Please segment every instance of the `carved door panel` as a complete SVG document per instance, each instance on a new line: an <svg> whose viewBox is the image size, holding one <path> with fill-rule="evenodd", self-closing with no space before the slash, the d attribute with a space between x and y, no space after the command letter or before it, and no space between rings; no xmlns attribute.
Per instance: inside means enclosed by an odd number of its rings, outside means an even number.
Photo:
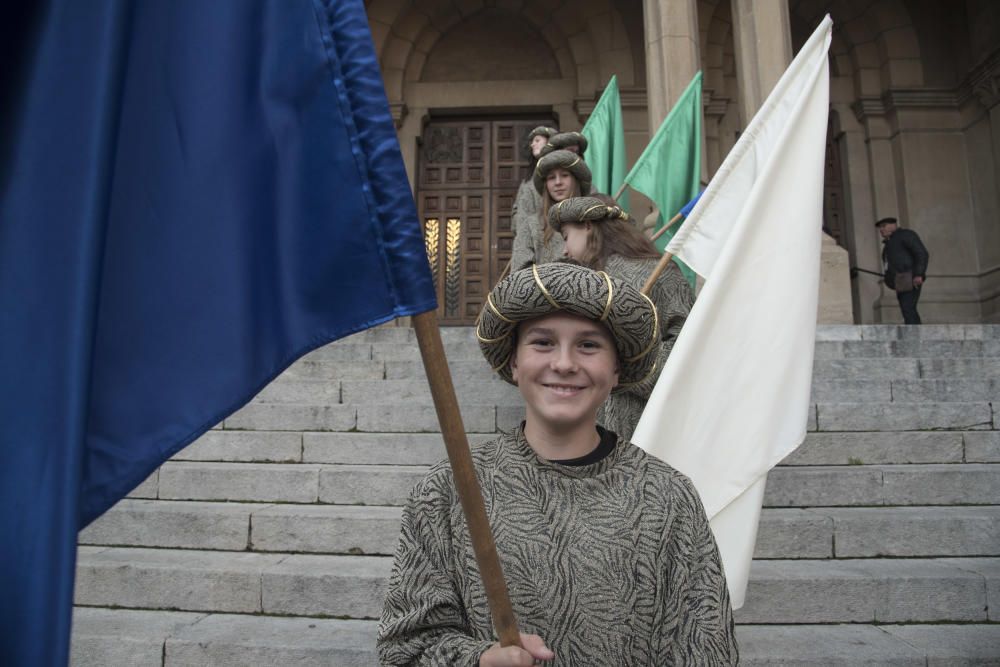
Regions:
<svg viewBox="0 0 1000 667"><path fill-rule="evenodd" d="M474 323L487 294L504 270L511 255L513 236L511 210L520 181L528 176L530 157L526 150L526 136L533 127L552 120L433 121L424 131L420 153L417 203L423 226L428 258L437 288L440 323L448 325L469 325Z"/></svg>
<svg viewBox="0 0 1000 667"><path fill-rule="evenodd" d="M419 199L428 258L437 289L439 322L443 324L466 324L474 322L486 296L486 290L490 287L487 266L489 242L489 213L488 206L489 190L470 190L422 191Z"/></svg>

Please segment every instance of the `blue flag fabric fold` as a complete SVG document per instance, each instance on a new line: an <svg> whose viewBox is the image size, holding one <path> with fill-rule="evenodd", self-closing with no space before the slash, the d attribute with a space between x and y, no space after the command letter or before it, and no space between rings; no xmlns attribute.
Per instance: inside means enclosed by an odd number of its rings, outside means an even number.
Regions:
<svg viewBox="0 0 1000 667"><path fill-rule="evenodd" d="M686 218L692 211L704 192L704 190L700 190L697 195L681 208L679 214Z"/></svg>
<svg viewBox="0 0 1000 667"><path fill-rule="evenodd" d="M260 0L86 3L53 0L46 5L23 62L24 75L7 77L2 135L11 140L0 156L0 391L0 508L7 534L0 561L0 664L60 665L67 659L77 532L146 478L162 462L247 401L299 356L327 342L394 318L437 308L423 242L361 0Z"/></svg>

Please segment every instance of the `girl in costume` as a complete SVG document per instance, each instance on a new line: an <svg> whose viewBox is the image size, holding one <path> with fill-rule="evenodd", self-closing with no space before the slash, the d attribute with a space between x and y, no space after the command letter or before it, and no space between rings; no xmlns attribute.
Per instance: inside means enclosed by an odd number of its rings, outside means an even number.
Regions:
<svg viewBox="0 0 1000 667"><path fill-rule="evenodd" d="M533 182L530 178L520 183L511 213L514 236L510 264L511 270L516 270L531 263L534 259L532 248L533 238L532 228L536 225L541 209L541 196L534 186ZM551 138L559 133L556 129L548 126L538 126L528 134L528 147L532 156L531 170L533 175L538 161Z"/></svg>
<svg viewBox="0 0 1000 667"><path fill-rule="evenodd" d="M541 202L538 216L532 219L524 218L524 228L515 236L515 246L511 264L512 272L533 264L543 264L560 260L563 256L563 240L548 227L548 212L552 204L574 196L589 193L592 179L590 170L581 156L568 150L554 150L540 158L533 174L533 183Z"/></svg>
<svg viewBox="0 0 1000 667"><path fill-rule="evenodd" d="M549 226L564 238L566 256L592 269L604 271L640 291L662 255L647 237L640 232L623 209L609 196L599 195L567 199L553 206L550 211ZM661 338L656 368L648 378L611 397L597 418L601 424L625 438L630 439L676 338L693 304L694 298L692 290L676 265L672 261L656 280L649 295L656 305L661 329Z"/></svg>

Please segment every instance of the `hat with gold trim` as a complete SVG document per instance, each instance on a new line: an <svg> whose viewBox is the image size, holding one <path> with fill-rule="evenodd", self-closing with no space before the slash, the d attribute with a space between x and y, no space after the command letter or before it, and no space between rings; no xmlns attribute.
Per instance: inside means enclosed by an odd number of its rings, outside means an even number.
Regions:
<svg viewBox="0 0 1000 667"><path fill-rule="evenodd" d="M557 150L568 150L577 154L583 156L588 146L588 141L586 137L580 133L574 131L572 132L562 132L550 136L546 145L541 148L540 155L541 157Z"/></svg>
<svg viewBox="0 0 1000 667"><path fill-rule="evenodd" d="M596 222L612 219L630 220L630 215L619 206L606 204L603 200L594 197L571 197L555 204L549 208L548 223L556 233L560 233L563 223Z"/></svg>
<svg viewBox="0 0 1000 667"><path fill-rule="evenodd" d="M591 171L581 156L567 150L557 150L539 158L533 177L534 186L540 195L544 192L546 178L551 171L560 168L569 171L576 179L579 185L581 195L589 194L591 189L592 177Z"/></svg>
<svg viewBox="0 0 1000 667"><path fill-rule="evenodd" d="M605 273L574 264L554 262L527 268L514 272L498 283L490 293L479 319L476 332L481 351L492 368L505 381L514 384L509 362L515 346L517 326L522 322L555 313L564 312L596 321L606 326L614 341L619 361L619 383L612 391L618 391L645 378L653 371L659 350L660 328L656 308L649 298L633 287Z"/></svg>
<svg viewBox="0 0 1000 667"><path fill-rule="evenodd" d="M558 129L548 126L540 125L531 130L527 137L527 142L529 143L537 136L543 136L548 139L558 134Z"/></svg>

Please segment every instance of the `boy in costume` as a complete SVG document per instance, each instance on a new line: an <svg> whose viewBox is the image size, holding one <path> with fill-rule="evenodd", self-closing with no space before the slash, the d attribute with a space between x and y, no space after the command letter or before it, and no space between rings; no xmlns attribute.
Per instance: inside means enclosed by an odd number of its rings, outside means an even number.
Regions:
<svg viewBox="0 0 1000 667"><path fill-rule="evenodd" d="M517 429L473 450L474 463L525 649L496 645L489 610L447 461L436 465L413 491L403 515L401 536L377 638L381 665L518 665L544 662L559 665L736 665L738 661L731 606L718 551L700 500L688 478L596 424L597 411L611 392L641 381L651 372L660 347L660 323L650 300L628 284L581 266L553 263L517 271L499 283L490 294L476 330L482 353L503 379L517 385L526 403L526 421Z"/></svg>

